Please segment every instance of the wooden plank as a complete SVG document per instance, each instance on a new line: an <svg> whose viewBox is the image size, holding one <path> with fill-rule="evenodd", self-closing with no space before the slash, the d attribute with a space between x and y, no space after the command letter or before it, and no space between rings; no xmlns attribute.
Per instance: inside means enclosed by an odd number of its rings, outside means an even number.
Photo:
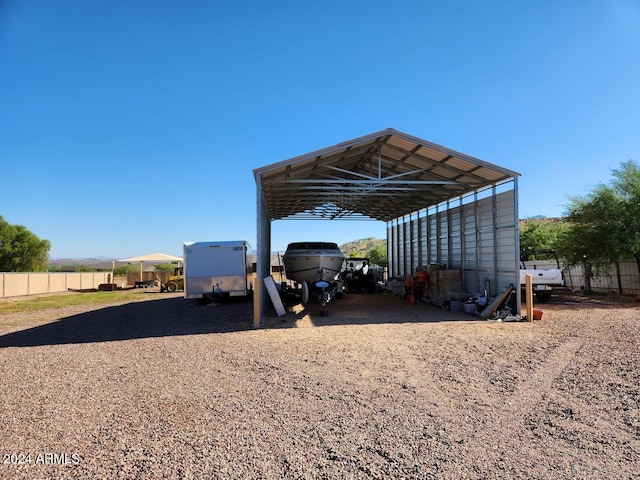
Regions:
<svg viewBox="0 0 640 480"><path fill-rule="evenodd" d="M532 280L532 275L526 273L525 278L525 297L526 303L527 321L533 321L533 303Z"/></svg>
<svg viewBox="0 0 640 480"><path fill-rule="evenodd" d="M491 301L479 315L484 319L488 319L500 306L506 299L513 289L510 285L505 291L495 297L493 301Z"/></svg>
<svg viewBox="0 0 640 480"><path fill-rule="evenodd" d="M272 276L264 277L264 283L268 293L279 317L285 315L286 311L283 304L273 278Z"/></svg>

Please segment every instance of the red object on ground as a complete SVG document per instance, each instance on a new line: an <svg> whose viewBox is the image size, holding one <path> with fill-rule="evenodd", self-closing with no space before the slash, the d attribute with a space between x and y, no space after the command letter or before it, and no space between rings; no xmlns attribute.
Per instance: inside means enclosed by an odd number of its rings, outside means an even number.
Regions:
<svg viewBox="0 0 640 480"><path fill-rule="evenodd" d="M640 295L638 295L634 297L634 301L639 302L640 302Z"/></svg>
<svg viewBox="0 0 640 480"><path fill-rule="evenodd" d="M429 277L427 272L423 270L419 270L416 272L415 279L415 283L419 285L426 285L428 282Z"/></svg>
<svg viewBox="0 0 640 480"><path fill-rule="evenodd" d="M533 320L542 320L543 312L540 310L534 309L533 312Z"/></svg>

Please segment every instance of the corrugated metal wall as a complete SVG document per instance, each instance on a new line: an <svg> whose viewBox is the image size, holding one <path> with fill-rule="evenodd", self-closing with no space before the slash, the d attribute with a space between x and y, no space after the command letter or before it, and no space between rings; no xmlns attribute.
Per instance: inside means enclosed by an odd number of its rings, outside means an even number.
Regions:
<svg viewBox="0 0 640 480"><path fill-rule="evenodd" d="M394 220L387 224L389 276L403 278L408 274L413 274L417 267L436 263L445 264L448 269L459 269L462 273L462 283L465 291L471 293L483 291L485 287L485 278L490 281L491 293L501 292L510 285L519 283L519 248L517 212L517 183L513 179L496 186L469 194Z"/></svg>

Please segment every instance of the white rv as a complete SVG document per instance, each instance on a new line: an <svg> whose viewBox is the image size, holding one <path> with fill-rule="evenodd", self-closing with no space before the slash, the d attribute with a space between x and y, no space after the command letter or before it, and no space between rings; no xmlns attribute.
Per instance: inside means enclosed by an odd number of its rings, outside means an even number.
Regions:
<svg viewBox="0 0 640 480"><path fill-rule="evenodd" d="M184 293L185 299L199 299L210 298L216 301L222 301L231 297L248 297L252 292L252 264L247 254L250 245L245 241L213 241L209 242L184 242L184 268L185 282Z"/></svg>

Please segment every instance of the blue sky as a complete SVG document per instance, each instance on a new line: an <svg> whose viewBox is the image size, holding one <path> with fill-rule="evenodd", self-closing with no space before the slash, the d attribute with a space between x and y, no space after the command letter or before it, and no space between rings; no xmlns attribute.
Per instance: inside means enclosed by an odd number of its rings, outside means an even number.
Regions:
<svg viewBox="0 0 640 480"><path fill-rule="evenodd" d="M255 248L256 226L254 169L390 127L521 173L519 207L521 217L562 215L571 195L585 195L593 185L611 180L611 170L627 159L640 160L640 4L637 0L467 1L292 1L0 0L0 213L9 223L23 225L52 244L51 257L107 256L113 259L154 252L180 255L185 241L248 240ZM312 239L345 242L365 237L386 238L386 225L380 222L275 221L272 225L272 249L283 250L289 241Z"/></svg>

